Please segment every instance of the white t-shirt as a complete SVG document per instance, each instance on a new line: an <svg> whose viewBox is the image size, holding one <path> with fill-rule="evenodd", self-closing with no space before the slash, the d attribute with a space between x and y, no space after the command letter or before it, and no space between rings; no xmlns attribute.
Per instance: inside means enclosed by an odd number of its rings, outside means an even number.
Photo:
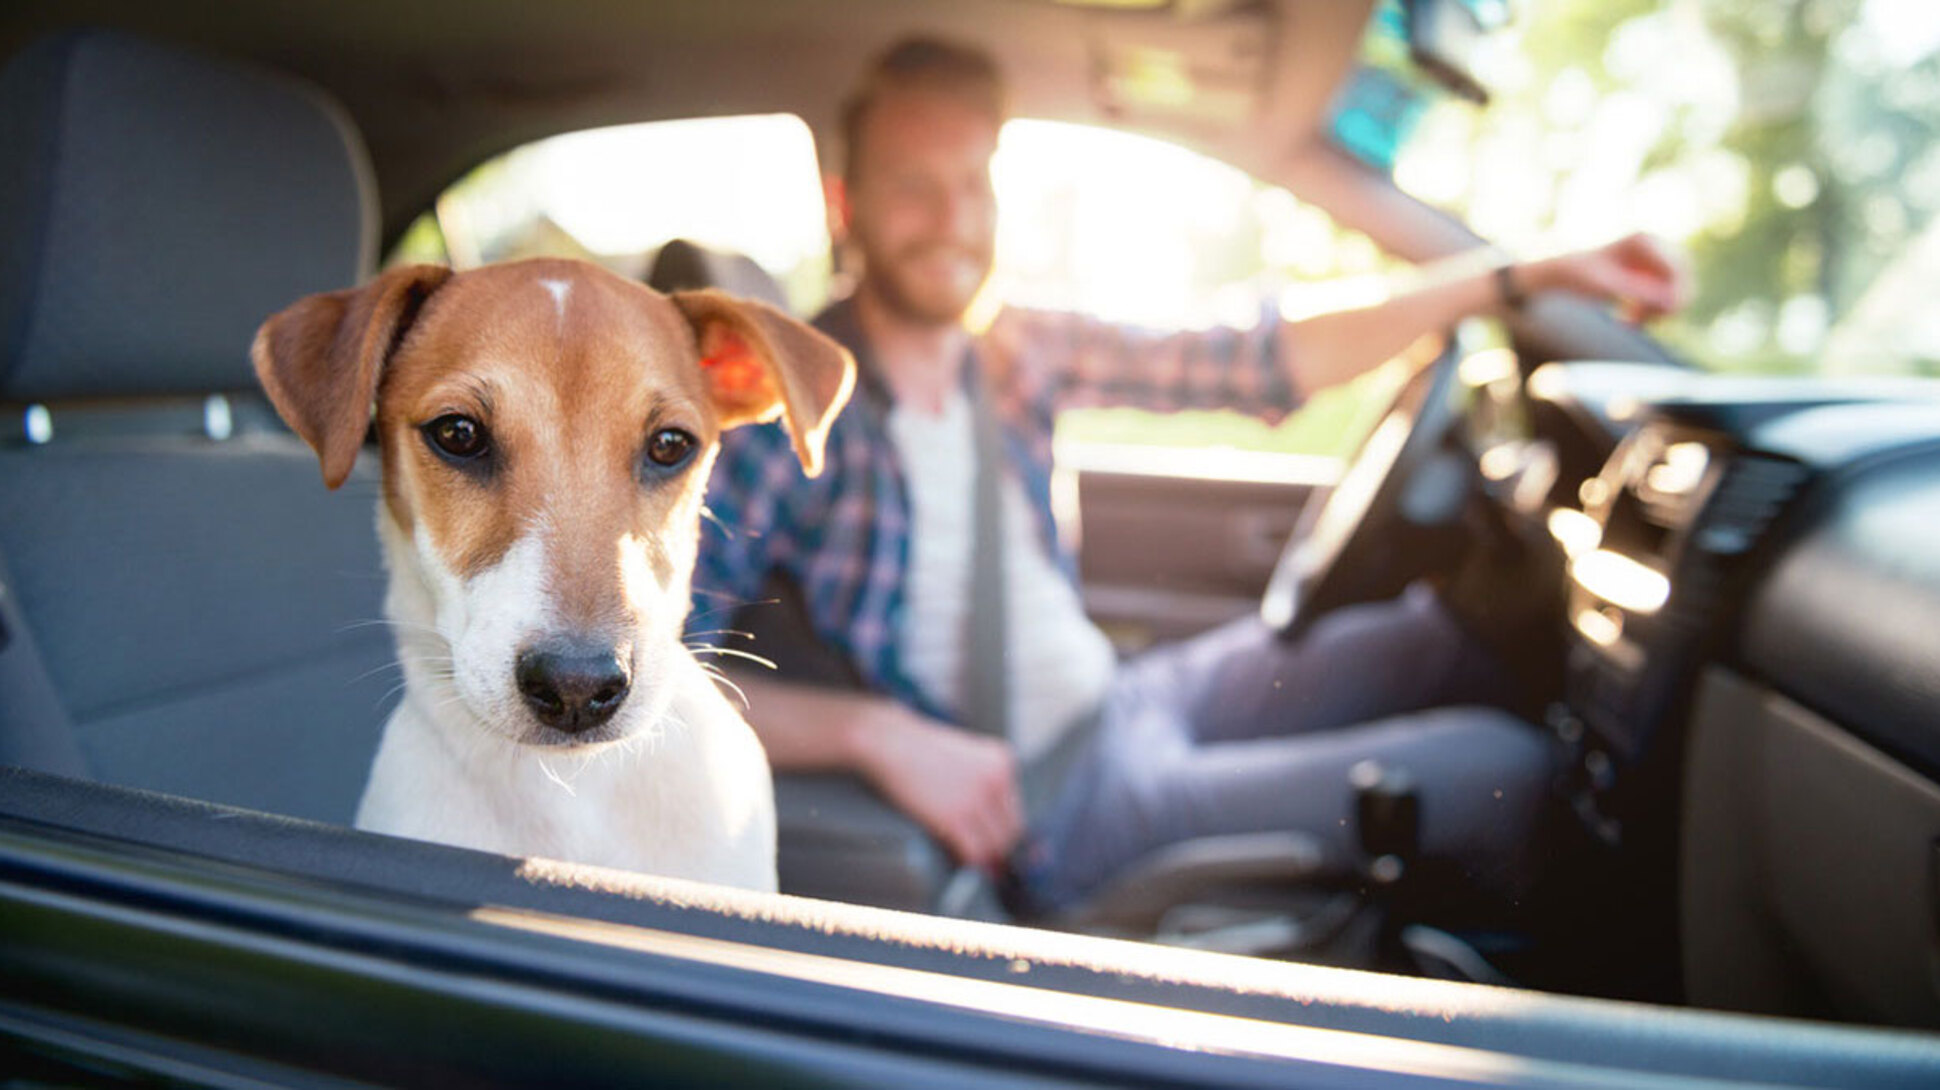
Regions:
<svg viewBox="0 0 1940 1090"><path fill-rule="evenodd" d="M899 452L906 479L913 523L905 610L897 637L905 669L926 695L942 707L960 708L969 669L969 588L975 528L976 459L972 413L962 390L952 390L939 416L897 405L888 415L888 431ZM1085 615L1079 594L1045 549L1019 482L1007 473L1003 488L1008 633L1007 638L1011 736L1021 758L1028 761L1046 752L1070 725L1099 704L1115 669L1116 657L1108 638Z"/></svg>

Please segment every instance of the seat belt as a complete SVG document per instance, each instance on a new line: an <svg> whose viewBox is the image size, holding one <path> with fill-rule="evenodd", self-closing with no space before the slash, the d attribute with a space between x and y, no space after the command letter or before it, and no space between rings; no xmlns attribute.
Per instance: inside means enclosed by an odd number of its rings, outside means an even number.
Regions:
<svg viewBox="0 0 1940 1090"><path fill-rule="evenodd" d="M1011 741L1016 752L1011 729L1007 568L1003 484L1006 459L1001 429L992 406L985 376L972 360L968 396L971 411L976 463L975 507L967 641L968 647L964 709L965 725L974 732ZM1096 708L1080 721L1068 724L1048 751L1026 762L1019 753L1019 790L1027 824L1033 827L1055 799L1095 733L1100 718Z"/></svg>
<svg viewBox="0 0 1940 1090"><path fill-rule="evenodd" d="M0 555L0 765L12 765L78 778L87 777L87 765L72 723L60 699L31 632L27 628L24 613L11 589L12 580Z"/></svg>
<svg viewBox="0 0 1940 1090"><path fill-rule="evenodd" d="M1008 740L1010 711L1007 653L1008 613L1002 494L1004 456L1001 433L981 370L973 359L967 393L971 412L975 458L974 528L967 632L968 648L964 710L966 726L978 733Z"/></svg>

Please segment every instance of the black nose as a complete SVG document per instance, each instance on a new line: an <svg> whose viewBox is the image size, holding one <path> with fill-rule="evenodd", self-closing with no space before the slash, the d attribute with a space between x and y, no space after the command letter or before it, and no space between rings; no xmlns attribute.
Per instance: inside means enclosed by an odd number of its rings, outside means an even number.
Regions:
<svg viewBox="0 0 1940 1090"><path fill-rule="evenodd" d="M567 733L577 734L605 723L624 702L630 687L629 671L611 648L557 644L534 647L520 653L515 664L515 682L525 702L542 724Z"/></svg>

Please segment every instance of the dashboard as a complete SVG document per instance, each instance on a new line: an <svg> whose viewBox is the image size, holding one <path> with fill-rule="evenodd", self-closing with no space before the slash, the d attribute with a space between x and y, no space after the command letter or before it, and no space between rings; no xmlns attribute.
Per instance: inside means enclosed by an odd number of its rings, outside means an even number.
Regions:
<svg viewBox="0 0 1940 1090"><path fill-rule="evenodd" d="M1550 538L1561 577L1562 678L1545 720L1568 756L1562 794L1591 835L1616 850L1654 836L1680 916L1684 985L1696 1002L1776 1013L1841 1015L1917 1026L1940 1024L1940 893L1940 543L1940 384L1725 377L1645 364L1546 364L1521 384L1527 420L1491 426L1477 449L1502 503ZM1486 462L1516 444L1513 474Z"/></svg>

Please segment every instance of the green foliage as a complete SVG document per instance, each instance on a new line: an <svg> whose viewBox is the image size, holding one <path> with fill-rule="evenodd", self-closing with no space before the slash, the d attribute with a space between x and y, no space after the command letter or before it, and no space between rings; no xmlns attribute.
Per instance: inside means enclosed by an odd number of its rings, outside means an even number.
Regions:
<svg viewBox="0 0 1940 1090"><path fill-rule="evenodd" d="M1601 112L1649 101L1666 118L1635 162L1638 180L1687 195L1683 211L1698 220L1680 242L1692 260L1697 293L1686 312L1655 330L1671 346L1713 367L1795 373L1836 366L1909 371L1932 365L1931 348L1895 339L1891 329L1842 339L1838 326L1884 278L1918 275L1898 264L1908 241L1930 225L1940 198L1931 185L1906 185L1904 175L1926 163L1940 181L1940 56L1896 64L1877 59L1895 28L1861 24L1876 14L1861 0L1547 0L1522 6L1517 48L1526 69L1472 125L1472 146L1502 149L1559 131L1600 132ZM1584 171L1610 170L1609 160L1589 153L1562 160L1528 144L1514 159L1538 174L1539 192L1562 195ZM1549 99L1559 80L1586 78L1598 100L1587 119L1555 118ZM1582 236L1582 223L1559 224L1553 199L1534 211L1531 233ZM1867 344L1866 359L1825 359L1834 345ZM1607 234L1636 226L1663 231L1662 224L1613 222ZM1469 214L1472 196L1454 202L1457 214ZM1666 53L1687 68L1667 66Z"/></svg>
<svg viewBox="0 0 1940 1090"><path fill-rule="evenodd" d="M405 230L386 261L386 267L413 264L450 264L450 256L444 235L435 213L427 212L420 216Z"/></svg>

